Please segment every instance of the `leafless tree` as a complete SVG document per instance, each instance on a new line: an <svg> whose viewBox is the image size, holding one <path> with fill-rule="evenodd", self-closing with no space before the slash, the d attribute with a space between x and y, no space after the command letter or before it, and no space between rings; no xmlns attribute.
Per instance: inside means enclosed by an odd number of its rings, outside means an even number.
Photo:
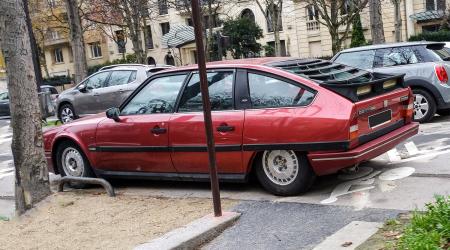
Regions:
<svg viewBox="0 0 450 250"><path fill-rule="evenodd" d="M79 12L79 8L77 0L65 0L70 31L70 40L72 49L72 53L74 58L75 74L75 81L76 83L80 82L87 77L88 72L87 67L87 62L83 34L82 24Z"/></svg>
<svg viewBox="0 0 450 250"><path fill-rule="evenodd" d="M6 60L8 76L8 88L10 96L10 105L12 118L11 123L13 130L12 150L15 167L15 186L16 208L17 213L21 214L38 202L46 197L50 194L48 170L44 154L41 123L41 118L37 93L36 88L36 81L31 51L29 34L25 19L24 5L22 0L2 0L0 3L0 45Z"/></svg>
<svg viewBox="0 0 450 250"><path fill-rule="evenodd" d="M401 31L402 21L401 17L400 4L401 0L391 0L394 5L394 11L395 25L394 23L395 29L395 40L396 42L400 42L402 40Z"/></svg>
<svg viewBox="0 0 450 250"><path fill-rule="evenodd" d="M373 44L381 44L385 42L384 30L383 23L382 15L381 2L383 0L370 0L369 3L369 10L370 22L372 41Z"/></svg>
<svg viewBox="0 0 450 250"><path fill-rule="evenodd" d="M351 24L357 13L361 12L361 11L367 4L369 0L302 0L309 4L314 6L320 17L317 21L328 28L331 37L332 43L332 50L333 54L334 54L340 51L342 47L342 43L347 39L351 29Z"/></svg>
<svg viewBox="0 0 450 250"><path fill-rule="evenodd" d="M269 30L273 31L274 37L274 45L275 43L274 50L275 56L281 56L281 51L280 32L282 29L282 18L283 0L255 0L256 3L261 11L264 15L265 19L270 28Z"/></svg>

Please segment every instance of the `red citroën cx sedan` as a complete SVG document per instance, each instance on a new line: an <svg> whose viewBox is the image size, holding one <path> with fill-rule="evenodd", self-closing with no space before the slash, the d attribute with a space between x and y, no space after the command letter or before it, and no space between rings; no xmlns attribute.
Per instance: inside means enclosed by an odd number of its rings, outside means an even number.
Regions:
<svg viewBox="0 0 450 250"><path fill-rule="evenodd" d="M215 62L207 65L219 178L223 181L245 181L250 174L254 173L264 188L277 195L293 195L308 191L316 176L330 174L371 159L387 151L418 132L418 124L412 122L413 97L409 88L404 85L402 75L388 75L364 71L356 68L317 59L273 58L261 58ZM120 107L110 109L104 113L81 119L45 132L45 150L50 170L58 174L79 177L97 176L105 178L118 177L181 180L205 180L209 178L207 152L199 81L198 68L194 65L164 71L150 77L126 99Z"/></svg>

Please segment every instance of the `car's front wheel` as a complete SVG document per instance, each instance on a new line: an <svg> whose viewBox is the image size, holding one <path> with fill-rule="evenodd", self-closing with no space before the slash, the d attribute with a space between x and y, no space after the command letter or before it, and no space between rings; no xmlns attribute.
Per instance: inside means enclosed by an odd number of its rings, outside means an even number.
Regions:
<svg viewBox="0 0 450 250"><path fill-rule="evenodd" d="M57 165L59 172L61 176L76 177L93 177L95 176L87 159L87 158L79 147L79 146L72 142L68 141L61 143L58 147L56 155L57 159ZM71 186L75 188L83 188L87 186L86 184L76 183L70 183Z"/></svg>
<svg viewBox="0 0 450 250"><path fill-rule="evenodd" d="M70 104L63 104L59 109L59 111L58 116L63 124L65 124L72 121L77 118L76 117L75 112L73 106Z"/></svg>
<svg viewBox="0 0 450 250"><path fill-rule="evenodd" d="M414 98L413 111L414 111L413 116L414 121L422 123L423 122L427 122L431 120L434 116L436 112L436 103L434 99L427 91L420 89L413 89Z"/></svg>
<svg viewBox="0 0 450 250"><path fill-rule="evenodd" d="M286 196L299 194L307 191L313 183L315 179L315 174L311 168L305 155L297 153L291 150L273 150L269 151L265 151L257 156L255 160L256 176L263 187L270 192L277 195Z"/></svg>

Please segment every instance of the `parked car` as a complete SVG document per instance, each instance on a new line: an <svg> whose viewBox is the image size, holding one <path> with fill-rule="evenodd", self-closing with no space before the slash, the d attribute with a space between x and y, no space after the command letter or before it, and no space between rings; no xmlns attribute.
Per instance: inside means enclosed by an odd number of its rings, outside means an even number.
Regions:
<svg viewBox="0 0 450 250"><path fill-rule="evenodd" d="M73 88L63 91L58 97L56 101L56 107L58 118L62 123L66 123L83 116L98 113L104 111L108 108L117 106L135 89L146 79L153 74L159 71L172 67L166 66L133 65L112 65L105 67L88 77Z"/></svg>
<svg viewBox="0 0 450 250"><path fill-rule="evenodd" d="M446 115L450 114L450 88L448 76L448 72L450 68L450 51L444 47L446 43L432 42L406 42L400 43L366 46L344 50L335 55L331 60L335 62L376 72L392 74L396 74L400 73L405 74L405 84L411 87L415 96L414 109L414 120L420 122L426 122L431 120L434 116L436 112L442 115Z"/></svg>
<svg viewBox="0 0 450 250"><path fill-rule="evenodd" d="M9 95L7 91L3 91L5 92L0 92L0 116L10 116L10 106ZM55 87L50 85L44 85L40 86L40 92L46 92L50 93L50 98L52 99L53 105L55 105L55 101L58 95L58 93Z"/></svg>
<svg viewBox="0 0 450 250"><path fill-rule="evenodd" d="M413 98L411 90L404 86L402 76L373 73L318 59L268 58L213 62L207 65L219 178L224 181L245 181L250 173L254 171L261 184L269 191L278 195L292 195L307 191L317 175L330 174L371 159L387 151L418 132L418 124L412 122ZM45 131L45 150L50 171L66 176L85 177L89 176L183 180L208 180L208 162L198 70L197 66L188 66L162 72L151 77L140 86L117 108L112 108L102 113Z"/></svg>
<svg viewBox="0 0 450 250"><path fill-rule="evenodd" d="M3 91L5 92L0 92L0 117L5 116L10 116L9 100L9 96L7 91Z"/></svg>

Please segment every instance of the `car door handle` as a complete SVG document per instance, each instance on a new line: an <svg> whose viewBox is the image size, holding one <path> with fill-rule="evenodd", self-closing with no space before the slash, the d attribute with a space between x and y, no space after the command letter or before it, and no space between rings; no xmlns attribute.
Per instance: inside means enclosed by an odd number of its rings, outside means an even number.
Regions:
<svg viewBox="0 0 450 250"><path fill-rule="evenodd" d="M125 91L122 89L117 90L121 93L123 93Z"/></svg>
<svg viewBox="0 0 450 250"><path fill-rule="evenodd" d="M99 93L93 93L93 96L99 96Z"/></svg>
<svg viewBox="0 0 450 250"><path fill-rule="evenodd" d="M167 132L167 129L166 128L162 128L158 126L155 126L152 130L151 128L151 133L158 135L159 134L163 134Z"/></svg>
<svg viewBox="0 0 450 250"><path fill-rule="evenodd" d="M216 128L218 132L230 132L235 130L235 127L233 126L228 126L228 124L224 123L222 124Z"/></svg>

